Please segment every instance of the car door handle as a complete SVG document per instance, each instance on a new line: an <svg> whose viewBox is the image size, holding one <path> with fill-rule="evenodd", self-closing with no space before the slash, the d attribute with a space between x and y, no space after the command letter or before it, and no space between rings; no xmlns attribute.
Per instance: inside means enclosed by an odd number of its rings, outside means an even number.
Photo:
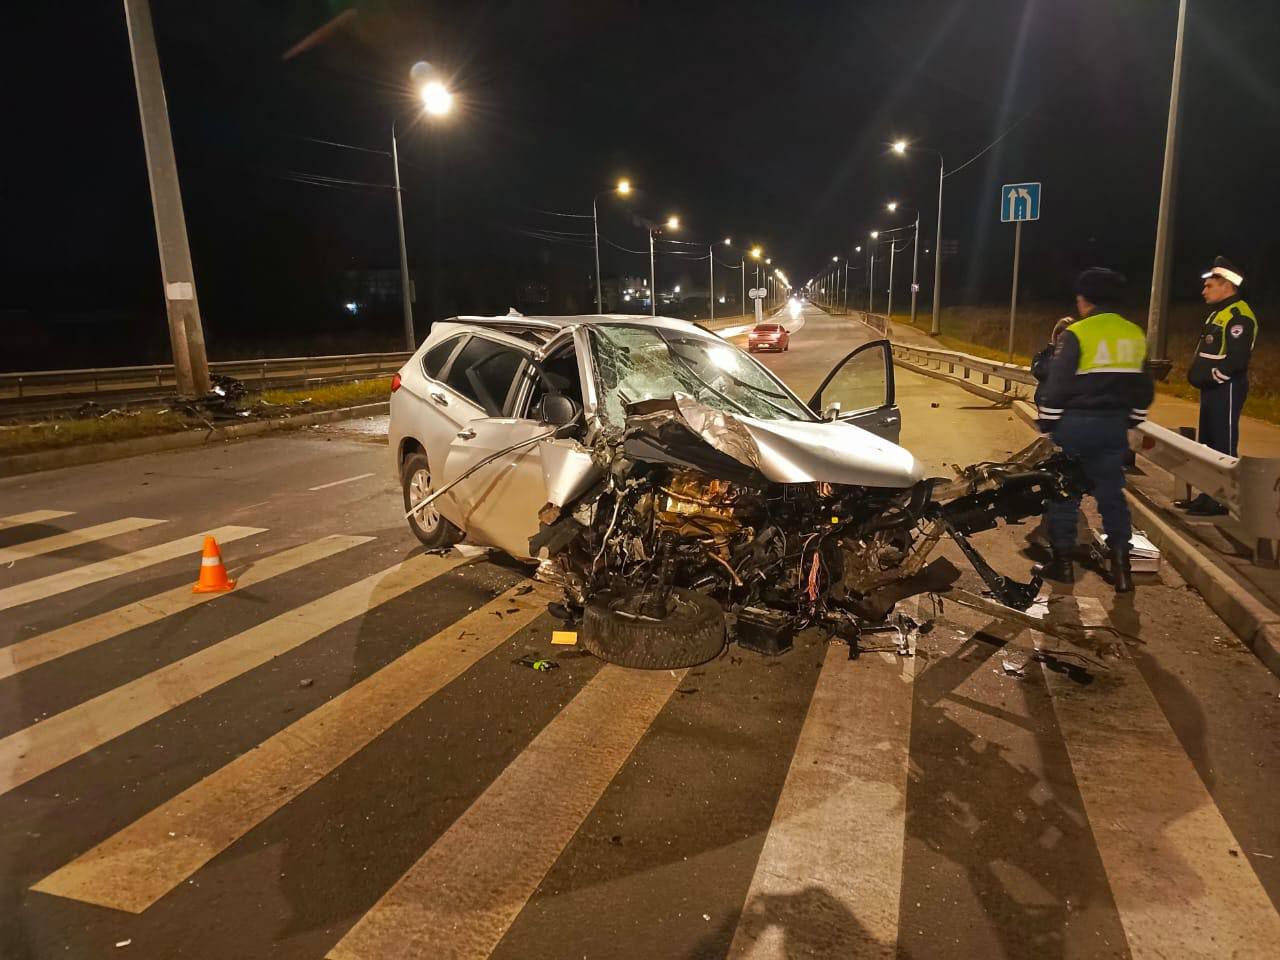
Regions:
<svg viewBox="0 0 1280 960"><path fill-rule="evenodd" d="M442 406L448 406L448 401L447 396L441 392L437 391L431 391L429 395L433 401Z"/></svg>
<svg viewBox="0 0 1280 960"><path fill-rule="evenodd" d="M458 439L469 440L476 436L476 430L468 428L457 433L456 435Z"/></svg>

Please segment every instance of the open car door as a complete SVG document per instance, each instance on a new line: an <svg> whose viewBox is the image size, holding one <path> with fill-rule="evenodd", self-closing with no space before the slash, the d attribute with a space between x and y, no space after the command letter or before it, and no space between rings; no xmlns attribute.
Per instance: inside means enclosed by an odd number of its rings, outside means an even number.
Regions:
<svg viewBox="0 0 1280 960"><path fill-rule="evenodd" d="M822 417L834 413L837 420L851 423L894 443L899 443L901 423L900 411L896 405L894 372L890 342L886 339L877 339L861 345L847 355L831 370L809 402L809 408Z"/></svg>

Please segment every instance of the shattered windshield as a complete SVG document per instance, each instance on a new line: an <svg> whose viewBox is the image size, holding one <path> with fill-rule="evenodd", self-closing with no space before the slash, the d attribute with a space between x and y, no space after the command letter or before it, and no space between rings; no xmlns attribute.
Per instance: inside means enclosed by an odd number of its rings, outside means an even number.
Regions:
<svg viewBox="0 0 1280 960"><path fill-rule="evenodd" d="M608 325L590 329L596 370L606 419L620 426L625 420L624 403L671 397L678 391L716 409L764 420L813 420L814 416L743 352L721 341L680 331L651 327Z"/></svg>

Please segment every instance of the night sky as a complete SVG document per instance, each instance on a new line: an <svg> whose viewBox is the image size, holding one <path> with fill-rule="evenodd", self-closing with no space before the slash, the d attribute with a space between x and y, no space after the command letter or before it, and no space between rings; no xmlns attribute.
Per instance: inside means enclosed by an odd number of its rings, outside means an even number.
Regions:
<svg viewBox="0 0 1280 960"><path fill-rule="evenodd" d="M1075 269L1101 262L1129 271L1137 299L1146 300L1178 5L1175 0L988 0L862 3L479 2L152 0L201 303L214 357L344 324L335 280L346 269L397 265L388 139L393 118L400 129L410 259L418 290L419 328L444 313L502 309L517 283L539 280L586 289L591 271L590 222L546 213L590 213L592 195L627 175L640 190L630 201L602 200L601 233L624 248L645 248L645 220L680 214L686 242L722 238L764 245L793 280L803 281L879 227L905 221L880 212L890 198L921 207L925 246L932 247L937 166L930 154L893 157L887 144L898 136L941 150L954 168L1012 129L996 147L948 180L944 233L960 250L947 267L948 302L998 302L1007 292L1013 229L997 221L1000 182L1043 181L1043 219L1024 231L1025 284L1031 297L1064 297ZM3 275L0 315L11 357L38 364L50 341L26 333L76 317L110 317L94 329L131 341L140 361L165 348L161 285L122 4L111 0L27 4L6 14ZM1195 299L1199 266L1221 252L1242 267L1255 302L1280 303L1280 177L1280 3L1270 0L1191 0L1184 78L1183 151L1178 193L1175 298ZM425 59L452 82L459 108L443 120L423 121L409 82L410 67ZM605 247L603 273L647 274L647 258ZM395 316L365 320L369 341L396 334ZM286 59L287 51L350 8L325 38ZM669 256L659 273L706 268Z"/></svg>

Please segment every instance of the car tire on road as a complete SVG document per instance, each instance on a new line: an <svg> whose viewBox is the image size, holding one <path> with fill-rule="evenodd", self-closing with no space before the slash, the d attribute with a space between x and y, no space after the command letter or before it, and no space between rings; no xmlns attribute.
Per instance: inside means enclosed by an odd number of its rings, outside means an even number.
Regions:
<svg viewBox="0 0 1280 960"><path fill-rule="evenodd" d="M594 655L607 662L631 668L648 669L674 669L693 666L709 661L720 653L726 642L724 611L715 600L694 591L671 588L675 611L663 620L633 618L617 612L618 598L610 593L597 594L584 609L578 634L583 646Z"/></svg>
<svg viewBox="0 0 1280 960"><path fill-rule="evenodd" d="M430 548L447 547L461 540L461 532L435 509L433 505L428 505L422 512L416 513L408 519L410 529L421 543ZM426 455L420 452L408 455L402 466L401 474L404 508L406 512L431 489L429 464Z"/></svg>

